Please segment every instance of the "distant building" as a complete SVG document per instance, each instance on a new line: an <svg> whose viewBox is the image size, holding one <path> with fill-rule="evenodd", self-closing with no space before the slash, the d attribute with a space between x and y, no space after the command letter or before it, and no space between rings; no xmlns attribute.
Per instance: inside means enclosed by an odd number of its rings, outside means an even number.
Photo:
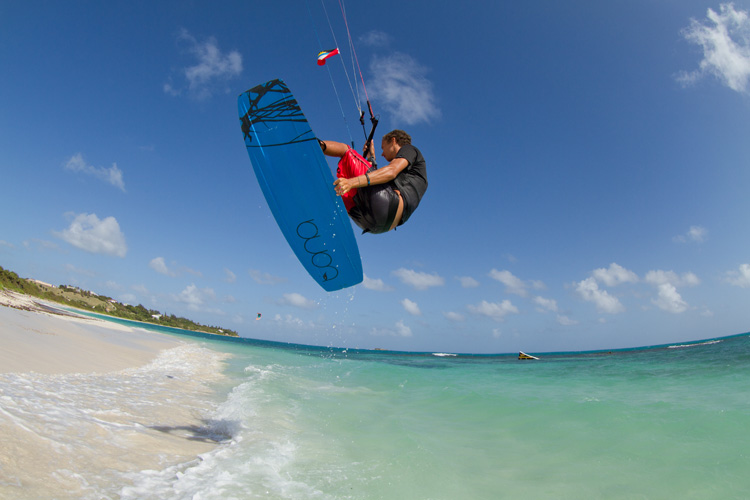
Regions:
<svg viewBox="0 0 750 500"><path fill-rule="evenodd" d="M35 283L44 287L50 288L54 288L54 286L45 282L39 280L33 279L29 279L28 281Z"/></svg>

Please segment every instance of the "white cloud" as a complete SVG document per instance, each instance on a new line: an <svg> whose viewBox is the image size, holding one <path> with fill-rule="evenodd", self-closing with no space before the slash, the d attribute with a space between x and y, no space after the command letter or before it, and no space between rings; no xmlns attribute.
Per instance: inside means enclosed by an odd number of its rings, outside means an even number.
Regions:
<svg viewBox="0 0 750 500"><path fill-rule="evenodd" d="M652 303L659 307L661 309L676 314L681 313L687 310L687 303L685 302L677 291L675 286L669 283L662 283L657 286L658 292L658 296L656 299L652 299Z"/></svg>
<svg viewBox="0 0 750 500"><path fill-rule="evenodd" d="M506 315L519 313L519 311L509 300L505 300L500 303L492 303L484 301L477 305L469 305L468 308L472 313L486 316L491 318L496 321L503 321Z"/></svg>
<svg viewBox="0 0 750 500"><path fill-rule="evenodd" d="M403 268L393 271L393 274L400 279L403 283L411 286L419 290L424 290L433 287L444 285L444 279L436 274L429 274Z"/></svg>
<svg viewBox="0 0 750 500"><path fill-rule="evenodd" d="M91 253L109 255L124 258L127 252L127 247L124 236L116 219L110 216L100 220L96 214L74 214L70 213L65 215L74 217L69 227L61 232L54 232L53 234L74 246Z"/></svg>
<svg viewBox="0 0 750 500"><path fill-rule="evenodd" d="M170 95L174 96L178 96L182 93L181 92L180 90L174 87L171 82L164 83L163 88L164 92Z"/></svg>
<svg viewBox="0 0 750 500"><path fill-rule="evenodd" d="M288 293L283 295L281 302L283 304L305 309L312 309L317 307L317 303L309 299L298 293Z"/></svg>
<svg viewBox="0 0 750 500"><path fill-rule="evenodd" d="M506 286L506 292L515 294L524 297L528 296L527 287L529 286L520 279L507 270L499 271L495 269L492 269L489 274L490 277L502 283Z"/></svg>
<svg viewBox="0 0 750 500"><path fill-rule="evenodd" d="M388 286L380 279L375 279L371 278L364 274L362 285L367 289L377 291L389 291L394 290Z"/></svg>
<svg viewBox="0 0 750 500"><path fill-rule="evenodd" d="M432 82L425 77L427 69L419 64L411 57L402 53L395 53L389 56L373 58L370 68L374 76L369 87L371 90L370 94L373 99L377 99L381 106L393 115L394 121L412 125L422 122L429 123L442 115L437 105Z"/></svg>
<svg viewBox="0 0 750 500"><path fill-rule="evenodd" d="M725 85L736 92L745 93L750 90L750 20L746 11L736 10L733 3L725 3L720 5L719 13L710 8L707 11L707 18L703 23L691 18L690 27L683 30L684 37L690 42L702 47L703 56L698 69L692 72L682 72L677 79L684 84L690 84L708 75L713 75Z"/></svg>
<svg viewBox="0 0 750 500"><path fill-rule="evenodd" d="M213 289L209 288L200 289L194 284L190 284L174 298L178 301L187 304L189 309L194 310L203 309L207 303L216 300L216 295Z"/></svg>
<svg viewBox="0 0 750 500"><path fill-rule="evenodd" d="M683 235L674 236L673 241L680 243L685 243L689 241L700 243L706 241L707 237L707 229L701 226L691 226L687 232Z"/></svg>
<svg viewBox="0 0 750 500"><path fill-rule="evenodd" d="M3 240L0 240L0 247L4 247L6 248L13 249L16 247L11 243L7 242Z"/></svg>
<svg viewBox="0 0 750 500"><path fill-rule="evenodd" d="M168 276L173 277L177 275L175 271L169 269L165 262L165 259L162 257L156 257L149 262L149 267L158 273Z"/></svg>
<svg viewBox="0 0 750 500"><path fill-rule="evenodd" d="M707 234L707 229L701 226L691 226L688 231L687 236L690 240L698 242L702 242L706 240Z"/></svg>
<svg viewBox="0 0 750 500"><path fill-rule="evenodd" d="M738 271L730 271L726 273L726 282L732 285L737 286L744 288L750 287L750 264L745 263L740 265Z"/></svg>
<svg viewBox="0 0 750 500"><path fill-rule="evenodd" d="M187 45L187 51L197 59L196 63L183 69L182 74L186 81L188 94L195 99L204 99L209 97L226 81L241 74L243 67L241 54L237 51L232 51L227 54L222 53L215 38L210 36L203 41L199 41L183 28L178 37L178 41ZM169 82L164 85L164 92L173 95L180 95L183 91Z"/></svg>
<svg viewBox="0 0 750 500"><path fill-rule="evenodd" d="M573 320L566 316L562 315L558 315L557 317L557 321L560 325L565 326L574 326L578 324L578 321Z"/></svg>
<svg viewBox="0 0 750 500"><path fill-rule="evenodd" d="M310 321L306 322L298 318L288 314L283 316L279 314L277 314L273 317L273 321L281 324L285 326L291 327L295 329L304 329L309 330L315 328L315 324Z"/></svg>
<svg viewBox="0 0 750 500"><path fill-rule="evenodd" d="M700 280L694 273L688 272L678 276L674 271L652 270L647 273L645 277L646 282L656 286L658 295L656 299L652 299L652 303L661 309L668 312L676 314L681 313L687 310L688 305L682 298L676 287L695 286L700 284Z"/></svg>
<svg viewBox="0 0 750 500"><path fill-rule="evenodd" d="M114 162L110 168L96 167L86 164L81 153L77 153L68 160L65 165L65 169L74 172L93 176L116 187L125 192L125 189L122 172Z"/></svg>
<svg viewBox="0 0 750 500"><path fill-rule="evenodd" d="M457 277L463 288L475 288L479 286L480 284L477 280L473 278L468 276L463 276L465 277Z"/></svg>
<svg viewBox="0 0 750 500"><path fill-rule="evenodd" d="M364 45L372 47L381 47L386 46L390 43L391 39L390 35L384 32L377 30L371 30L360 36L359 39Z"/></svg>
<svg viewBox="0 0 750 500"><path fill-rule="evenodd" d="M228 283L233 283L236 281L237 277L232 271L227 268L224 268L224 272L225 276L224 281Z"/></svg>
<svg viewBox="0 0 750 500"><path fill-rule="evenodd" d="M536 290L545 290L546 286L542 281L538 280L532 280L529 282L531 287Z"/></svg>
<svg viewBox="0 0 750 500"><path fill-rule="evenodd" d="M602 268L594 270L592 274L595 279L607 286L612 287L624 283L635 283L638 281L638 277L634 272L630 271L615 263L611 263L608 269Z"/></svg>
<svg viewBox="0 0 750 500"><path fill-rule="evenodd" d="M163 257L156 257L149 262L149 267L158 273L166 276L175 277L179 276L185 273L191 274L197 277L201 277L203 276L201 272L184 266L179 268L171 267L167 265ZM172 266L177 263L172 262Z"/></svg>
<svg viewBox="0 0 750 500"><path fill-rule="evenodd" d="M396 323L396 332L399 336L406 337L411 337L412 333L411 328L405 325L402 320L401 320Z"/></svg>
<svg viewBox="0 0 750 500"><path fill-rule="evenodd" d="M448 311L450 312L443 312L443 316L447 319L451 321L458 322L464 321L465 317L461 314L456 312Z"/></svg>
<svg viewBox="0 0 750 500"><path fill-rule="evenodd" d="M557 312L558 310L557 302L553 299L548 299L540 296L534 297L534 303L538 305L538 310L541 312L545 312L549 311L553 312Z"/></svg>
<svg viewBox="0 0 750 500"><path fill-rule="evenodd" d="M383 336L406 337L411 337L412 333L411 328L404 324L403 320L399 320L395 325L395 329L383 328L385 329L377 328L373 328L370 333L371 335L376 336Z"/></svg>
<svg viewBox="0 0 750 500"><path fill-rule="evenodd" d="M107 280L105 283L105 287L112 290L117 291L122 291L124 287L116 282L112 280Z"/></svg>
<svg viewBox="0 0 750 500"><path fill-rule="evenodd" d="M275 276L268 273L257 270L252 269L248 271L251 277L256 283L264 285L274 285L280 283L287 282L286 278Z"/></svg>
<svg viewBox="0 0 750 500"><path fill-rule="evenodd" d="M591 277L579 282L576 286L576 292L586 301L594 303L600 312L615 314L625 311L624 307L617 298L611 295L605 290L600 290L595 278Z"/></svg>
<svg viewBox="0 0 750 500"><path fill-rule="evenodd" d="M188 304L188 306L192 308L196 308L200 306L204 303L203 297L199 289L195 284L189 285L177 295L177 299L181 302Z"/></svg>
<svg viewBox="0 0 750 500"><path fill-rule="evenodd" d="M201 272L188 267L182 267L179 272L185 272L193 275L198 277L202 277L203 276Z"/></svg>
<svg viewBox="0 0 750 500"><path fill-rule="evenodd" d="M692 272L683 273L682 275L678 275L673 271L653 270L647 273L645 277L645 282L655 285L670 284L676 287L693 286L700 284L700 279Z"/></svg>
<svg viewBox="0 0 750 500"><path fill-rule="evenodd" d="M402 305L407 312L415 316L421 316L422 313L417 303L412 301L406 298L401 301Z"/></svg>

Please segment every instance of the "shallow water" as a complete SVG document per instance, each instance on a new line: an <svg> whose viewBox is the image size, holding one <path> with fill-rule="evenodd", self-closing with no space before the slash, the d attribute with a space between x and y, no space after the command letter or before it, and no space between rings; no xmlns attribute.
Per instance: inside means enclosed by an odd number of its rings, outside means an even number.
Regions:
<svg viewBox="0 0 750 500"><path fill-rule="evenodd" d="M107 476L90 488L106 498L297 499L371 499L624 498L746 498L750 487L750 436L750 336L742 335L704 343L605 353L543 355L539 361L519 361L512 356L445 356L380 352L340 351L207 338L196 340L205 351L232 355L223 362L223 377L213 383L214 396L190 403L196 408L208 401L218 401L201 408L205 419L220 429L219 444L195 460ZM60 418L50 408L49 420Z"/></svg>
<svg viewBox="0 0 750 500"><path fill-rule="evenodd" d="M196 455L214 449L218 443L230 438L234 431L210 418L220 401L213 387L221 378L222 360L227 356L192 343L162 352L153 362L143 367L104 374L80 374L48 375L36 373L0 374L0 498L16 499L65 498L115 498L125 479L123 473L195 460Z"/></svg>

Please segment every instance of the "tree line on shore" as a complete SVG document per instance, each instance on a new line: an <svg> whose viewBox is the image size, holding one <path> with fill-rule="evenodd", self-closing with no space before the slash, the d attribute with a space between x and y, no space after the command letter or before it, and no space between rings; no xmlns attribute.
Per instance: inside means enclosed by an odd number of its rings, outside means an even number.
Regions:
<svg viewBox="0 0 750 500"><path fill-rule="evenodd" d="M215 326L202 325L191 320L149 309L140 304L136 306L121 303L109 297L67 285L51 286L45 286L33 280L19 277L15 272L7 270L0 266L0 289L8 289L39 298L64 304L81 309L125 319L138 321L181 329L233 336L238 336L237 332L232 330Z"/></svg>

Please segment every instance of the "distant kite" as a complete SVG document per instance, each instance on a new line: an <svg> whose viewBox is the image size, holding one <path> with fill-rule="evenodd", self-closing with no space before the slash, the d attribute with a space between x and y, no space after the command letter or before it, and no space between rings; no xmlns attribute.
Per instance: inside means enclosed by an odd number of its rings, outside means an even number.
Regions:
<svg viewBox="0 0 750 500"><path fill-rule="evenodd" d="M328 58L339 54L339 50L340 49L336 48L335 49L328 51L321 51L318 55L317 60L317 64L321 66L325 65L326 61Z"/></svg>
<svg viewBox="0 0 750 500"><path fill-rule="evenodd" d="M261 319L261 313L258 313L257 316L256 321Z"/></svg>

